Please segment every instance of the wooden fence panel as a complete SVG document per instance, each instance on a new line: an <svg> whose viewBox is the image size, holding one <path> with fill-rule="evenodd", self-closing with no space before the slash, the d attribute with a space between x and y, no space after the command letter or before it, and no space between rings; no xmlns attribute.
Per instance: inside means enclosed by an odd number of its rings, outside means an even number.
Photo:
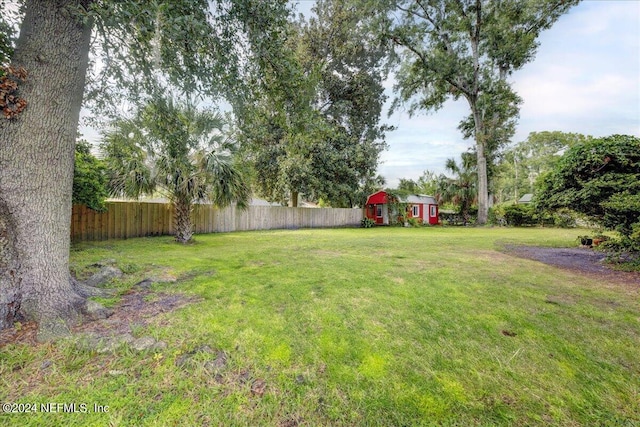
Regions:
<svg viewBox="0 0 640 427"><path fill-rule="evenodd" d="M211 205L199 204L194 206L192 218L195 233L204 233L280 229L331 227L349 227L358 226L362 216L362 209L298 208L262 206L251 206L242 212L233 207L218 209ZM172 205L160 203L128 202L107 202L107 212L98 213L82 205L73 205L71 225L71 239L75 242L113 239L174 234Z"/></svg>

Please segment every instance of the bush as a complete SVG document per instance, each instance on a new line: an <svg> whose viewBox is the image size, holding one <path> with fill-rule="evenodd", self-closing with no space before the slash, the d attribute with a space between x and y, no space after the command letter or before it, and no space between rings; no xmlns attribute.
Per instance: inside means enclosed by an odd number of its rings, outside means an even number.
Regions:
<svg viewBox="0 0 640 427"><path fill-rule="evenodd" d="M573 228L577 226L576 222L578 214L571 210L566 208L560 209L554 212L550 211L536 211L535 206L528 204L512 204L506 201L506 203L493 206L489 211L488 220L489 224L503 226L507 225L512 226L540 225L545 226L553 226L561 228Z"/></svg>
<svg viewBox="0 0 640 427"><path fill-rule="evenodd" d="M496 205L490 208L488 212L488 223L491 225L497 225L502 226L507 225L504 216L505 212L504 211L505 204L499 204L501 205Z"/></svg>
<svg viewBox="0 0 640 427"><path fill-rule="evenodd" d="M553 170L540 181L536 193L536 203L538 208L544 210L553 210L559 208L567 208L588 216L600 226L615 230L628 237L632 231L632 225L637 222L640 215L640 182L638 178L640 171L640 138L627 135L614 135L609 137L590 140L571 146L558 161Z"/></svg>
<svg viewBox="0 0 640 427"><path fill-rule="evenodd" d="M508 225L513 226L536 225L536 220L533 208L532 206L523 204L515 204L511 205L504 206L504 218L507 224Z"/></svg>
<svg viewBox="0 0 640 427"><path fill-rule="evenodd" d="M100 212L106 212L106 207L105 201L108 196L106 169L104 163L91 154L90 149L90 145L87 141L81 140L76 143L72 197L74 204L83 204L95 211Z"/></svg>
<svg viewBox="0 0 640 427"><path fill-rule="evenodd" d="M361 227L364 228L371 228L375 225L375 221L373 219L369 218L363 218L361 221Z"/></svg>
<svg viewBox="0 0 640 427"><path fill-rule="evenodd" d="M493 225L502 225L515 226L534 225L538 223L538 219L532 206L527 204L512 204L508 202L507 203L494 206L489 211L488 222ZM554 219L548 218L544 220L552 223Z"/></svg>
<svg viewBox="0 0 640 427"><path fill-rule="evenodd" d="M535 223L544 227L547 226L556 227L556 221L557 220L556 215L552 212L544 211L540 212L536 212L534 207L534 217Z"/></svg>
<svg viewBox="0 0 640 427"><path fill-rule="evenodd" d="M420 218L413 218L413 217L407 219L407 223L412 227L418 227L422 225L422 219Z"/></svg>
<svg viewBox="0 0 640 427"><path fill-rule="evenodd" d="M607 254L607 262L621 264L623 270L640 270L640 239L635 239L623 236L619 239L612 239L604 242L598 247Z"/></svg>
<svg viewBox="0 0 640 427"><path fill-rule="evenodd" d="M553 223L556 227L563 228L575 228L577 225L576 221L577 217L576 213L569 209L564 208L560 209L553 214Z"/></svg>
<svg viewBox="0 0 640 427"><path fill-rule="evenodd" d="M438 217L439 215L439 221L441 224L448 225L463 225L463 220L461 215L457 213L451 212L446 212L440 211Z"/></svg>

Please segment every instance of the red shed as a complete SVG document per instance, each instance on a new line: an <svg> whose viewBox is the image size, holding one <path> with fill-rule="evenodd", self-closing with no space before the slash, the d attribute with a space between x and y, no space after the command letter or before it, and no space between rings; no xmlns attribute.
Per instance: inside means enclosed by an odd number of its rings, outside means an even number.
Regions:
<svg viewBox="0 0 640 427"><path fill-rule="evenodd" d="M438 224L438 206L436 201L432 196L422 195L411 195L400 201L407 204L407 209L406 218L417 218L422 219L423 223L434 225ZM389 225L389 202L387 193L384 191L378 191L368 197L365 207L365 216L375 221L377 225Z"/></svg>

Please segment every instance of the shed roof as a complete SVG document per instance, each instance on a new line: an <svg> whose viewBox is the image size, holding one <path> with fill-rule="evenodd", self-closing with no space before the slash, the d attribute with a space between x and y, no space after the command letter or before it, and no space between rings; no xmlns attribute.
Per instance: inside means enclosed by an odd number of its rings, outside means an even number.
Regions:
<svg viewBox="0 0 640 427"><path fill-rule="evenodd" d="M367 204L384 204L388 203L387 195L385 191L381 190L368 196L366 203Z"/></svg>
<svg viewBox="0 0 640 427"><path fill-rule="evenodd" d="M529 193L525 194L518 200L518 203L530 203L532 202L533 194Z"/></svg>
<svg viewBox="0 0 640 427"><path fill-rule="evenodd" d="M436 204L436 200L433 196L425 195L409 195L403 201L407 203L422 204Z"/></svg>

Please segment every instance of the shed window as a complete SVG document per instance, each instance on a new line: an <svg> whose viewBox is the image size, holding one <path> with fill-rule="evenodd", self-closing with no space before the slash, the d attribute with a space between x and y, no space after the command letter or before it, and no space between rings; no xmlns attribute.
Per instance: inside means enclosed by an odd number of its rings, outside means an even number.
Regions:
<svg viewBox="0 0 640 427"><path fill-rule="evenodd" d="M435 205L431 205L430 208L430 216L432 217L436 217L436 207Z"/></svg>
<svg viewBox="0 0 640 427"><path fill-rule="evenodd" d="M376 208L376 216L378 217L382 217L382 207L381 205L377 205Z"/></svg>
<svg viewBox="0 0 640 427"><path fill-rule="evenodd" d="M417 205L413 205L412 208L412 217L417 218L415 217L419 217L419 206Z"/></svg>

